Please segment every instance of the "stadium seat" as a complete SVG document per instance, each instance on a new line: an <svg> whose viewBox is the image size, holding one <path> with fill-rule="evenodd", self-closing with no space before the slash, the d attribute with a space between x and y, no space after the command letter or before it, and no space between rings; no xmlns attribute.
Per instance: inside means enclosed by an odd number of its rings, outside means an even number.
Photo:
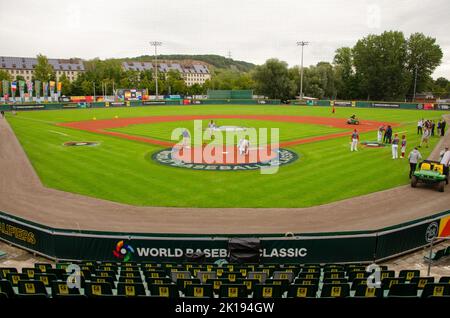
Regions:
<svg viewBox="0 0 450 318"><path fill-rule="evenodd" d="M445 256L446 252L447 249L443 248L444 249L440 249L433 253L432 254L431 259L428 253L426 256L425 254L424 259L426 261L437 261L443 257Z"/></svg>
<svg viewBox="0 0 450 318"><path fill-rule="evenodd" d="M4 268L0 268L0 279L7 279L7 275L10 273L16 273L18 272L16 268L8 267L2 267Z"/></svg>
<svg viewBox="0 0 450 318"><path fill-rule="evenodd" d="M66 282L53 281L51 285L52 295L52 297L56 298L67 297L84 297L84 295L81 295L80 290L77 288L69 288L69 287Z"/></svg>
<svg viewBox="0 0 450 318"><path fill-rule="evenodd" d="M247 296L247 288L245 285L241 284L223 284L220 286L219 293L219 297L222 298L246 298Z"/></svg>
<svg viewBox="0 0 450 318"><path fill-rule="evenodd" d="M85 288L85 281L86 281L84 277L82 276L71 275L65 274L62 279L59 280L65 282L69 283L69 282L75 285L77 285L77 280L79 280L79 285L81 288Z"/></svg>
<svg viewBox="0 0 450 318"><path fill-rule="evenodd" d="M318 285L310 285L294 284L289 286L288 295L288 297L299 298L313 298L317 297Z"/></svg>
<svg viewBox="0 0 450 318"><path fill-rule="evenodd" d="M285 279L267 279L265 283L265 284L272 285L276 285L280 286L280 287L282 291L283 292L287 291L288 287L290 283L289 280Z"/></svg>
<svg viewBox="0 0 450 318"><path fill-rule="evenodd" d="M202 298L212 298L213 296L213 286L210 284L188 284L186 288L185 296L187 297Z"/></svg>
<svg viewBox="0 0 450 318"><path fill-rule="evenodd" d="M406 281L404 277L396 277L398 278L393 277L390 277L382 279L382 289L385 290L389 290L393 285L403 283Z"/></svg>
<svg viewBox="0 0 450 318"><path fill-rule="evenodd" d="M319 279L321 275L319 274L321 273L306 273L300 272L297 277L299 279L305 279L309 280L314 279Z"/></svg>
<svg viewBox="0 0 450 318"><path fill-rule="evenodd" d="M386 278L394 278L395 276L395 271L391 270L381 270L380 275L380 279L382 280Z"/></svg>
<svg viewBox="0 0 450 318"><path fill-rule="evenodd" d="M143 283L131 283L133 284L127 283L118 283L117 288L117 295L122 296L129 297L146 296L145 288L144 287Z"/></svg>
<svg viewBox="0 0 450 318"><path fill-rule="evenodd" d="M388 297L417 297L417 294L418 288L417 284L409 283L401 283L397 284L393 284L390 288L388 293Z"/></svg>
<svg viewBox="0 0 450 318"><path fill-rule="evenodd" d="M212 284L213 288L213 291L217 294L219 294L221 284L230 284L230 281L227 279L221 278L217 278L215 279L209 279L205 282L208 284Z"/></svg>
<svg viewBox="0 0 450 318"><path fill-rule="evenodd" d="M355 288L355 292L354 297L358 297L365 298L375 297L379 298L383 297L383 291L381 288L369 287L367 285L363 284L358 284Z"/></svg>
<svg viewBox="0 0 450 318"><path fill-rule="evenodd" d="M440 276L439 283L449 283L450 285L450 276L442 276L441 278Z"/></svg>
<svg viewBox="0 0 450 318"><path fill-rule="evenodd" d="M150 294L153 296L163 297L172 298L177 298L179 297L179 293L176 285L172 284L163 284L159 285L153 285L149 286Z"/></svg>
<svg viewBox="0 0 450 318"><path fill-rule="evenodd" d="M281 285L271 284L266 284L256 284L254 289L253 298L281 298L282 296L283 291Z"/></svg>
<svg viewBox="0 0 450 318"><path fill-rule="evenodd" d="M85 288L84 290L85 294L89 297L95 297L112 296L113 294L112 289L110 284L105 282L86 282Z"/></svg>
<svg viewBox="0 0 450 318"><path fill-rule="evenodd" d="M422 298L437 297L441 297L450 296L450 284L446 283L429 283L424 286L421 296Z"/></svg>
<svg viewBox="0 0 450 318"><path fill-rule="evenodd" d="M27 274L21 273L8 273L6 278L10 281L13 287L17 287L20 280L29 280L29 278Z"/></svg>
<svg viewBox="0 0 450 318"><path fill-rule="evenodd" d="M192 278L188 279L177 279L176 284L178 288L178 290L184 293L188 285L204 283L205 282L201 282L200 279L196 278Z"/></svg>
<svg viewBox="0 0 450 318"><path fill-rule="evenodd" d="M341 271L336 271L338 272L324 272L324 279L340 279L345 278L346 275L345 272Z"/></svg>
<svg viewBox="0 0 450 318"><path fill-rule="evenodd" d="M228 278L231 283L235 283L237 279L242 278L243 278L241 272L237 272L234 271L230 272L226 272L222 273L221 278Z"/></svg>
<svg viewBox="0 0 450 318"><path fill-rule="evenodd" d="M89 281L96 283L107 283L111 285L111 288L114 288L115 286L115 278L108 276L104 276L106 277L91 277L91 280Z"/></svg>
<svg viewBox="0 0 450 318"><path fill-rule="evenodd" d="M349 297L350 295L350 288L349 284L324 284L322 287L320 298L336 298Z"/></svg>
<svg viewBox="0 0 450 318"><path fill-rule="evenodd" d="M140 280L141 276L140 271L132 270L129 270L125 271L121 271L119 276L119 280L121 278L139 278Z"/></svg>
<svg viewBox="0 0 450 318"><path fill-rule="evenodd" d="M295 275L294 272L282 271L275 271L273 274L273 279L276 280L280 280L278 279L284 280L288 280L288 281L290 284L293 280Z"/></svg>
<svg viewBox="0 0 450 318"><path fill-rule="evenodd" d="M217 276L216 272L208 271L201 271L197 272L197 278L200 279L201 283L205 283L208 279L216 279L217 277Z"/></svg>
<svg viewBox="0 0 450 318"><path fill-rule="evenodd" d="M52 282L56 280L57 280L56 275L52 274L43 273L39 273L35 275L34 279L42 282L46 287L50 287Z"/></svg>
<svg viewBox="0 0 450 318"><path fill-rule="evenodd" d="M145 278L145 282L149 285L159 285L170 284L172 282L170 278L166 277L161 277L163 278Z"/></svg>
<svg viewBox="0 0 450 318"><path fill-rule="evenodd" d="M34 267L40 270L42 272L40 273L45 273L50 269L52 269L52 265L47 263L36 263L35 262Z"/></svg>
<svg viewBox="0 0 450 318"><path fill-rule="evenodd" d="M179 279L190 279L191 277L191 272L189 271L172 271L170 274L171 279L174 283L175 282Z"/></svg>
<svg viewBox="0 0 450 318"><path fill-rule="evenodd" d="M15 293L12 286L11 282L9 280L1 279L0 280L0 292L5 294L9 298L13 298L15 297Z"/></svg>
<svg viewBox="0 0 450 318"><path fill-rule="evenodd" d="M356 279L367 279L367 278L370 274L369 272L356 270L354 271L352 271L348 272L348 279L351 283L352 282Z"/></svg>
<svg viewBox="0 0 450 318"><path fill-rule="evenodd" d="M152 270L150 271L146 270L148 271L144 271L144 276L147 278L165 278L166 276L166 272L163 270Z"/></svg>
<svg viewBox="0 0 450 318"><path fill-rule="evenodd" d="M266 279L267 279L268 275L266 272L262 272L257 271L253 272L249 272L247 276L248 279L258 279L260 283L265 283Z"/></svg>
<svg viewBox="0 0 450 318"><path fill-rule="evenodd" d="M409 281L414 277L419 277L420 275L420 270L401 270L399 274L399 277L403 277L408 281Z"/></svg>
<svg viewBox="0 0 450 318"><path fill-rule="evenodd" d="M34 279L36 273L41 273L41 270L37 268L32 268L24 267L21 272L27 275L29 279Z"/></svg>
<svg viewBox="0 0 450 318"><path fill-rule="evenodd" d="M356 290L356 288L360 285L367 286L367 278L355 278L351 283L351 290Z"/></svg>
<svg viewBox="0 0 450 318"><path fill-rule="evenodd" d="M413 277L410 282L414 284L417 284L419 290L423 289L426 284L430 283L434 283L434 277Z"/></svg>
<svg viewBox="0 0 450 318"><path fill-rule="evenodd" d="M138 277L128 277L120 276L119 279L118 283L122 283L133 284L142 283L142 280L140 276Z"/></svg>
<svg viewBox="0 0 450 318"><path fill-rule="evenodd" d="M59 268L49 268L45 270L47 274L51 274L55 275L57 279L62 279L67 273L65 269Z"/></svg>
<svg viewBox="0 0 450 318"><path fill-rule="evenodd" d="M313 279L309 279L297 278L294 280L294 284L301 285L312 285L318 287L319 285L320 280L319 278Z"/></svg>
<svg viewBox="0 0 450 318"><path fill-rule="evenodd" d="M331 278L327 278L323 279L323 284L344 284L348 283L348 280L345 278L335 278L337 279Z"/></svg>
<svg viewBox="0 0 450 318"><path fill-rule="evenodd" d="M47 298L48 296L44 283L40 281L30 280L20 280L18 283L18 297L25 298L23 297L43 298Z"/></svg>

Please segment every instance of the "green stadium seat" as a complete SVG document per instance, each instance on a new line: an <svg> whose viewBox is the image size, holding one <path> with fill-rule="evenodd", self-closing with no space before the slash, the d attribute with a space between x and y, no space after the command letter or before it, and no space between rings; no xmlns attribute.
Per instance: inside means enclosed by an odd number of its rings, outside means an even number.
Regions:
<svg viewBox="0 0 450 318"><path fill-rule="evenodd" d="M406 281L405 277L388 277L383 279L382 280L382 286L381 286L383 290L389 290L393 285L398 284L404 284Z"/></svg>
<svg viewBox="0 0 450 318"><path fill-rule="evenodd" d="M116 277L116 272L115 272L111 270L98 270L94 272L95 277L111 277L115 279Z"/></svg>
<svg viewBox="0 0 450 318"><path fill-rule="evenodd" d="M27 275L30 280L34 279L36 273L41 273L41 270L37 268L35 268L23 267L21 272Z"/></svg>
<svg viewBox="0 0 450 318"><path fill-rule="evenodd" d="M297 278L294 280L294 284L299 285L312 285L318 287L320 282L320 280L319 278L311 279Z"/></svg>
<svg viewBox="0 0 450 318"><path fill-rule="evenodd" d="M7 275L10 273L18 273L17 269L16 268L8 267L4 267L0 268L0 279L7 279Z"/></svg>
<svg viewBox="0 0 450 318"><path fill-rule="evenodd" d="M118 267L116 266L99 266L96 271L96 274L101 272L105 272L109 273L110 276L114 276L118 274Z"/></svg>
<svg viewBox="0 0 450 318"><path fill-rule="evenodd" d="M50 287L52 282L56 280L58 280L57 279L56 275L52 274L42 273L38 273L40 274L36 274L34 279L38 281L41 281L46 287Z"/></svg>
<svg viewBox="0 0 450 318"><path fill-rule="evenodd" d="M109 283L101 282L102 283L96 282L86 282L84 291L87 296L90 297L100 297L107 296L105 297L111 296L113 295L112 288L110 284Z"/></svg>
<svg viewBox="0 0 450 318"><path fill-rule="evenodd" d="M192 278L188 279L177 279L176 284L178 288L178 290L184 293L188 285L192 285L193 284L197 285L205 282L201 282L201 280L197 278Z"/></svg>
<svg viewBox="0 0 450 318"><path fill-rule="evenodd" d="M326 284L344 284L348 283L348 280L345 278L334 278L336 279L330 278L325 278L324 280L323 278L323 283Z"/></svg>
<svg viewBox="0 0 450 318"><path fill-rule="evenodd" d="M342 271L338 272L324 272L324 274L323 278L326 279L341 279L346 277L346 273Z"/></svg>
<svg viewBox="0 0 450 318"><path fill-rule="evenodd" d="M1 279L0 280L0 292L5 294L9 298L13 298L15 297L15 293L12 286L11 282L9 280Z"/></svg>
<svg viewBox="0 0 450 318"><path fill-rule="evenodd" d="M422 290L425 286L426 284L430 283L434 283L434 277L413 277L410 282L414 284L417 284L419 290Z"/></svg>
<svg viewBox="0 0 450 318"><path fill-rule="evenodd" d="M146 296L145 288L144 287L143 283L118 283L117 288L117 295L121 296L130 297Z"/></svg>
<svg viewBox="0 0 450 318"><path fill-rule="evenodd" d="M47 298L48 296L44 283L40 281L30 280L20 280L18 283L18 296L22 298L26 297L41 298Z"/></svg>
<svg viewBox="0 0 450 318"><path fill-rule="evenodd" d="M322 287L320 298L338 298L349 297L350 295L350 288L349 284L324 284Z"/></svg>
<svg viewBox="0 0 450 318"><path fill-rule="evenodd" d="M405 281L409 281L414 277L419 277L420 275L420 270L401 270L399 274L399 277L403 277L407 280Z"/></svg>
<svg viewBox="0 0 450 318"><path fill-rule="evenodd" d="M135 272L140 272L140 267L138 266L121 266L120 268L119 266L120 272L120 273Z"/></svg>
<svg viewBox="0 0 450 318"><path fill-rule="evenodd" d="M368 287L367 285L363 284L359 284L355 286L355 292L354 297L369 298L376 297L374 298L379 298L383 297L383 290L382 288Z"/></svg>
<svg viewBox="0 0 450 318"><path fill-rule="evenodd" d="M450 276L442 276L441 278L440 276L439 283L450 283Z"/></svg>
<svg viewBox="0 0 450 318"><path fill-rule="evenodd" d="M279 271L286 272L292 272L293 274L293 280L296 277L301 270L301 267L293 265L287 265L289 266L284 266L279 269Z"/></svg>
<svg viewBox="0 0 450 318"><path fill-rule="evenodd" d="M418 288L417 284L409 283L398 283L400 284L395 284L391 286L388 293L388 297L417 297Z"/></svg>
<svg viewBox="0 0 450 318"><path fill-rule="evenodd" d="M224 278L228 279L231 283L235 283L237 279L243 278L243 274L242 276L241 272L231 271L233 272L229 271L231 272L224 272L220 277L220 278Z"/></svg>
<svg viewBox="0 0 450 318"><path fill-rule="evenodd" d="M318 285L310 285L294 284L289 286L288 295L288 297L293 298L313 298L317 297Z"/></svg>
<svg viewBox="0 0 450 318"><path fill-rule="evenodd" d="M300 272L297 277L299 279L304 279L308 280L315 279L319 279L321 275L320 273L306 273Z"/></svg>
<svg viewBox="0 0 450 318"><path fill-rule="evenodd" d="M186 288L185 296L187 297L202 298L212 298L213 296L213 286L210 284L188 284Z"/></svg>
<svg viewBox="0 0 450 318"><path fill-rule="evenodd" d="M153 296L163 297L172 298L177 298L179 297L179 293L176 285L172 284L163 284L159 285L151 285L149 286L150 294Z"/></svg>
<svg viewBox="0 0 450 318"><path fill-rule="evenodd" d="M52 269L52 265L47 263L36 263L35 262L34 267L40 270L42 272L40 273L45 273L50 269Z"/></svg>
<svg viewBox="0 0 450 318"><path fill-rule="evenodd" d="M429 283L424 286L421 296L422 298L437 297L441 297L450 296L450 284L448 283Z"/></svg>
<svg viewBox="0 0 450 318"><path fill-rule="evenodd" d="M265 283L267 284L256 284L254 289L253 298L258 298L256 299L263 298L281 298L282 296L283 291L281 285L269 284Z"/></svg>
<svg viewBox="0 0 450 318"><path fill-rule="evenodd" d="M56 276L58 280L59 279L62 279L67 273L65 269L59 268L50 268L46 270L47 275L48 274L52 274Z"/></svg>
<svg viewBox="0 0 450 318"><path fill-rule="evenodd" d="M267 279L265 283L265 284L270 285L276 285L280 286L280 287L282 291L283 292L287 291L288 287L290 283L289 280L285 279Z"/></svg>
<svg viewBox="0 0 450 318"><path fill-rule="evenodd" d="M245 285L241 284L223 284L220 286L219 293L219 298L247 298L247 288Z"/></svg>
<svg viewBox="0 0 450 318"><path fill-rule="evenodd" d="M57 281L53 281L51 285L52 295L52 297L56 298L67 297L84 297L84 295L81 295L80 290L77 288L69 288L69 287L66 282Z"/></svg>
<svg viewBox="0 0 450 318"><path fill-rule="evenodd" d="M122 283L133 284L141 283L143 282L140 276L128 277L120 276L119 279L118 283Z"/></svg>
<svg viewBox="0 0 450 318"><path fill-rule="evenodd" d="M13 287L17 287L18 286L18 282L22 280L29 280L29 278L27 274L21 273L8 273L6 278L10 281Z"/></svg>
<svg viewBox="0 0 450 318"><path fill-rule="evenodd" d="M348 279L351 283L352 282L356 279L367 279L367 277L371 274L365 271L364 271L354 270L356 271L352 271L348 272Z"/></svg>
<svg viewBox="0 0 450 318"><path fill-rule="evenodd" d="M212 271L200 271L198 272L197 273L197 278L200 279L201 283L205 283L208 279L216 279L217 277L217 273Z"/></svg>
<svg viewBox="0 0 450 318"><path fill-rule="evenodd" d="M147 277L146 279L145 277L145 282L149 285L159 285L170 284L172 282L170 278L166 277L158 278L151 278Z"/></svg>

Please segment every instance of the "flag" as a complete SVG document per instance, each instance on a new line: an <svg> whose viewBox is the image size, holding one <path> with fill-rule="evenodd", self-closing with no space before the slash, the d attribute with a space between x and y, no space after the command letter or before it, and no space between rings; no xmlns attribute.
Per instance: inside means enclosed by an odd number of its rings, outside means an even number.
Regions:
<svg viewBox="0 0 450 318"><path fill-rule="evenodd" d="M37 80L35 82L35 90L36 98L40 99L38 98L40 98L40 92L41 82Z"/></svg>
<svg viewBox="0 0 450 318"><path fill-rule="evenodd" d="M16 88L17 90L17 85L16 81L12 81L14 82L11 82L11 90L13 99L15 98Z"/></svg>
<svg viewBox="0 0 450 318"><path fill-rule="evenodd" d="M48 95L48 82L44 82L42 83L43 85L43 97L45 97L45 99Z"/></svg>
<svg viewBox="0 0 450 318"><path fill-rule="evenodd" d="M3 95L8 95L9 91L9 82L6 80L4 80L2 81Z"/></svg>
<svg viewBox="0 0 450 318"><path fill-rule="evenodd" d="M51 96L52 95L54 94L55 85L55 81L50 81L49 83Z"/></svg>
<svg viewBox="0 0 450 318"><path fill-rule="evenodd" d="M63 83L59 82L57 84L57 89L58 95L61 95L62 88L62 84Z"/></svg>
<svg viewBox="0 0 450 318"><path fill-rule="evenodd" d="M25 90L25 81L21 80L19 82L19 91L21 99L23 99Z"/></svg>

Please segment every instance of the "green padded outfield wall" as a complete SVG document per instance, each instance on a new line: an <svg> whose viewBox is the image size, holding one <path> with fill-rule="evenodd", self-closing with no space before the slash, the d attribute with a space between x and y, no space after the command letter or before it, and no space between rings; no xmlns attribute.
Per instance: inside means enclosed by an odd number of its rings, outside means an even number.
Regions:
<svg viewBox="0 0 450 318"><path fill-rule="evenodd" d="M207 93L208 99L252 99L253 97L253 91L251 90L208 90Z"/></svg>
<svg viewBox="0 0 450 318"><path fill-rule="evenodd" d="M56 260L82 260L119 261L112 253L118 242L123 241L132 248L131 260L139 262L150 261L160 262L165 261L184 261L186 254L199 251L205 253L208 262L227 257L228 240L233 237L252 237L261 239L261 261L268 263L330 263L373 262L392 257L425 246L437 235L441 219L450 216L450 210L432 216L387 228L371 231L328 233L318 233L296 234L292 237L286 237L282 234L227 235L201 234L197 235L177 234L100 232L79 230L56 229L34 223L0 212L0 239Z"/></svg>

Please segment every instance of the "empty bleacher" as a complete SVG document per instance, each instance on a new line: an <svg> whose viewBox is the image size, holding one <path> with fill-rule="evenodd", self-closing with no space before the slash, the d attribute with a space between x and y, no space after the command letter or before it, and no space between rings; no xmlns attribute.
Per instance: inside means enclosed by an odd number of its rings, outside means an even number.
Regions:
<svg viewBox="0 0 450 318"><path fill-rule="evenodd" d="M326 265L314 264L301 265L295 264L227 264L220 266L215 264L177 263L122 263L86 261L77 264L79 272L66 271L70 263L60 263L55 266L45 263L38 263L31 267L22 268L0 267L0 298L49 298L74 297L78 298L91 297L157 297L180 298L341 298L349 297L360 298L376 297L381 298L401 297L406 298L450 297L450 277L442 277L438 279L431 277L421 277L418 270L402 270L397 273L386 266L380 266L381 285L377 289L367 286L368 273L365 265L351 264L330 264Z"/></svg>

